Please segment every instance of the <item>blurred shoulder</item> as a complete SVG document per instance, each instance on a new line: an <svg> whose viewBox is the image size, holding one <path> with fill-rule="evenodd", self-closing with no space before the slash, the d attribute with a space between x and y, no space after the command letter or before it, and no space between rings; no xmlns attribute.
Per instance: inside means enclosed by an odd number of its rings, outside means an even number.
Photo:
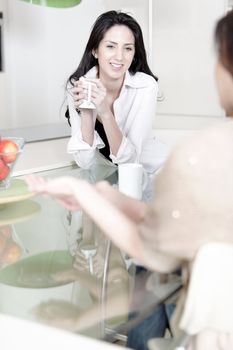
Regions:
<svg viewBox="0 0 233 350"><path fill-rule="evenodd" d="M193 164L199 160L204 167L208 159L208 163L215 162L218 160L218 162L226 161L227 158L233 160L233 121L228 121L226 122L220 122L210 127L196 132L188 139L186 139L178 143L174 148L169 159L170 163L177 166L184 164L184 162L193 163Z"/></svg>

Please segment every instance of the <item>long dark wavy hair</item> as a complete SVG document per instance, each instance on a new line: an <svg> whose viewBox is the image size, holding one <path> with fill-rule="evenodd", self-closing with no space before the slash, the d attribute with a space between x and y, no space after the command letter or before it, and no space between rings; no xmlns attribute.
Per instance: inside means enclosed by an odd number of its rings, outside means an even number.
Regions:
<svg viewBox="0 0 233 350"><path fill-rule="evenodd" d="M218 55L220 60L223 65L231 74L233 77L233 11L229 11L224 17L219 20L216 26L215 33L215 38L217 46Z"/></svg>
<svg viewBox="0 0 233 350"><path fill-rule="evenodd" d="M147 60L145 47L141 27L134 18L126 13L121 12L112 10L104 13L99 16L96 20L94 24L88 41L83 55L78 67L74 73L70 76L67 82L67 86L69 84L74 85L74 81L78 80L82 76L86 74L92 67L97 66L98 70L98 60L93 55L93 51L97 50L101 41L108 30L115 25L124 25L128 27L132 32L134 36L135 42L135 52L133 60L129 68L129 72L133 75L137 72L142 72L152 76L157 82L158 79L152 72L149 67ZM68 108L65 115L68 121L70 125L69 118L70 118Z"/></svg>

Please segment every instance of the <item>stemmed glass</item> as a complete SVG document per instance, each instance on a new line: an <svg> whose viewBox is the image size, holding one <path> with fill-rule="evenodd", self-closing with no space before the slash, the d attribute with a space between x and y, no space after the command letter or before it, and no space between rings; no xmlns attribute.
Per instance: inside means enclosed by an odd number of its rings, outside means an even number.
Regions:
<svg viewBox="0 0 233 350"><path fill-rule="evenodd" d="M97 248L95 244L93 244L83 243L85 242L81 243L80 244L79 248L82 253L88 262L89 267L89 271L92 276L94 273L93 262L93 258L96 254L97 252Z"/></svg>

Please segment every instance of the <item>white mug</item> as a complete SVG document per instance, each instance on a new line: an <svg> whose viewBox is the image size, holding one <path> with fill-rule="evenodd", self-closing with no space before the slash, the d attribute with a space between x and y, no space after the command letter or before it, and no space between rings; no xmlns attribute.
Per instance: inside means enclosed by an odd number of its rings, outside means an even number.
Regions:
<svg viewBox="0 0 233 350"><path fill-rule="evenodd" d="M127 195L136 199L141 200L142 198L143 192L147 185L148 181L148 177L142 165L137 163L127 163L123 164L119 164L118 167L118 187L120 191L121 192Z"/></svg>
<svg viewBox="0 0 233 350"><path fill-rule="evenodd" d="M83 100L82 104L78 107L81 109L94 109L96 108L94 103L91 100L91 92L93 84L92 82L82 77L79 79L84 82L87 86L87 99L85 100Z"/></svg>

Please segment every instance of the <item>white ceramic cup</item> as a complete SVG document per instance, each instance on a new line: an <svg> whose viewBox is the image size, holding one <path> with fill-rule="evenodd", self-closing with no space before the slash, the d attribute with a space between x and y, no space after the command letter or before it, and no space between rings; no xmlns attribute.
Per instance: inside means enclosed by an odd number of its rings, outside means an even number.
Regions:
<svg viewBox="0 0 233 350"><path fill-rule="evenodd" d="M119 164L118 167L118 187L120 191L121 192L127 195L136 199L141 200L142 198L143 192L148 182L148 177L142 165L137 163L126 163L124 164Z"/></svg>
<svg viewBox="0 0 233 350"><path fill-rule="evenodd" d="M87 88L87 99L83 101L81 105L78 107L81 109L94 109L96 108L94 103L91 100L91 92L93 84L92 82L84 78L80 78L80 80L81 80L86 84Z"/></svg>

